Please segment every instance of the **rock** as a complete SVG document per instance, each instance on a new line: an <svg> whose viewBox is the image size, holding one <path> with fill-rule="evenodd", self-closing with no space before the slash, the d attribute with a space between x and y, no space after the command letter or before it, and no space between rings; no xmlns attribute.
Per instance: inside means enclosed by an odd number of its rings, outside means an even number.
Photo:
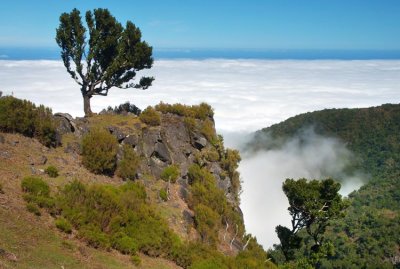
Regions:
<svg viewBox="0 0 400 269"><path fill-rule="evenodd" d="M207 144L207 142L206 138L202 137L196 137L194 138L194 142L193 144L196 148L200 150L204 148Z"/></svg>
<svg viewBox="0 0 400 269"><path fill-rule="evenodd" d="M47 158L47 157L42 155L39 159L37 163L39 165L45 165L46 164L48 159Z"/></svg>
<svg viewBox="0 0 400 269"><path fill-rule="evenodd" d="M164 143L158 142L157 142L155 146L155 149L152 155L153 156L157 158L162 161L170 164L171 163L171 159L170 154L168 150L168 149Z"/></svg>
<svg viewBox="0 0 400 269"><path fill-rule="evenodd" d="M4 144L5 142L5 137L4 136L0 134L0 144Z"/></svg>
<svg viewBox="0 0 400 269"><path fill-rule="evenodd" d="M64 150L65 153L75 153L80 155L82 152L80 144L77 142L68 142L67 145Z"/></svg>
<svg viewBox="0 0 400 269"><path fill-rule="evenodd" d="M132 146L132 147L136 147L136 146L139 142L139 137L137 135L133 134L134 135L128 135L123 139L122 144L126 144Z"/></svg>
<svg viewBox="0 0 400 269"><path fill-rule="evenodd" d="M54 116L55 118L58 123L58 127L56 128L59 133L62 134L74 132L77 128L77 127L72 116L70 114L66 113L55 113Z"/></svg>
<svg viewBox="0 0 400 269"><path fill-rule="evenodd" d="M7 151L0 151L0 157L4 159L10 159L11 158L11 154Z"/></svg>
<svg viewBox="0 0 400 269"><path fill-rule="evenodd" d="M0 257L3 257L8 260L12 262L17 262L18 260L15 254L7 251L3 249L0 249Z"/></svg>
<svg viewBox="0 0 400 269"><path fill-rule="evenodd" d="M19 141L17 140L13 140L15 141L11 141L10 144L13 146L17 146L19 143Z"/></svg>
<svg viewBox="0 0 400 269"><path fill-rule="evenodd" d="M109 126L108 129L110 133L114 136L115 136L119 143L120 143L125 139L126 135L118 128L113 126Z"/></svg>

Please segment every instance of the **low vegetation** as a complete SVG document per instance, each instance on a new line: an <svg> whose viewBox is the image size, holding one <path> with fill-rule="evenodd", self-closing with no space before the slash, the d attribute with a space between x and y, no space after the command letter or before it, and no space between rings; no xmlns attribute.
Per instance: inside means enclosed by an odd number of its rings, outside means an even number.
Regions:
<svg viewBox="0 0 400 269"><path fill-rule="evenodd" d="M89 170L94 173L101 174L113 174L116 168L118 145L116 138L112 135L105 129L92 129L88 134L83 137L82 142L82 162L85 167Z"/></svg>
<svg viewBox="0 0 400 269"><path fill-rule="evenodd" d="M162 113L166 114L167 113L175 114L181 116L198 119L203 120L205 120L209 118L212 118L214 114L212 107L206 103L202 103L199 105L194 105L190 106L181 104L180 103L174 104L167 104L162 102L155 106L156 110L161 112Z"/></svg>
<svg viewBox="0 0 400 269"><path fill-rule="evenodd" d="M122 158L118 164L117 173L118 176L124 179L133 180L136 178L137 171L140 161L140 159L130 145L125 144L124 146L123 144L123 151Z"/></svg>
<svg viewBox="0 0 400 269"><path fill-rule="evenodd" d="M159 114L155 109L150 106L149 106L140 114L139 119L144 123L151 126L156 126L160 125L161 121L161 118Z"/></svg>
<svg viewBox="0 0 400 269"><path fill-rule="evenodd" d="M52 117L52 113L51 109L44 106L43 105L37 106L30 101L17 99L11 96L0 97L0 132L19 133L25 136L37 138L42 144L49 147L58 145L56 129Z"/></svg>
<svg viewBox="0 0 400 269"><path fill-rule="evenodd" d="M51 165L49 166L44 170L46 174L50 177L54 178L58 177L59 173L58 174L58 170L55 166Z"/></svg>
<svg viewBox="0 0 400 269"><path fill-rule="evenodd" d="M178 178L179 178L180 174L180 169L178 165L169 165L168 167L164 168L160 176L164 181L172 183L175 183Z"/></svg>

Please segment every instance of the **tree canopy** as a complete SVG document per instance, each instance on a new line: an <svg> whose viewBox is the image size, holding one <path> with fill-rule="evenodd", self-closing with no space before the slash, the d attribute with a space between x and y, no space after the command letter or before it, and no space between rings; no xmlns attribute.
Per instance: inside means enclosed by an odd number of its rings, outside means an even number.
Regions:
<svg viewBox="0 0 400 269"><path fill-rule="evenodd" d="M301 242L301 238L297 233L304 229L314 242L311 251L318 252L324 241L324 234L331 220L339 218L344 216L344 211L348 206L347 202L343 200L341 196L338 192L341 186L340 183L336 182L332 179L318 180L309 180L303 178L298 180L288 179L283 183L283 190L287 197L290 205L288 209L291 216L291 229L281 226L277 226L276 230L281 243L281 249L287 260L291 260L294 247L299 249Z"/></svg>
<svg viewBox="0 0 400 269"><path fill-rule="evenodd" d="M79 10L74 9L69 13L63 13L60 17L60 24L56 31L56 41L61 49L61 57L68 72L71 76L81 88L81 92L84 100L84 111L86 116L90 116L92 113L90 106L90 98L95 95L107 96L109 89L113 87L122 88L132 88L147 89L152 83L154 77L141 77L138 83L133 82L136 76L137 71L151 68L153 63L152 52L152 47L145 42L141 40L141 31L131 21L127 21L125 28L112 16L108 10L99 8L93 11L87 11L85 18L87 27L84 26Z"/></svg>

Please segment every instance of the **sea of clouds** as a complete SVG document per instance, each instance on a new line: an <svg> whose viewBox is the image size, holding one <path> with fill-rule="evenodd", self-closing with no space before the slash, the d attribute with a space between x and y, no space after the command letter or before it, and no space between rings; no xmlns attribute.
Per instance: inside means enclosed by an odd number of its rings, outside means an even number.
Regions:
<svg viewBox="0 0 400 269"><path fill-rule="evenodd" d="M353 61L331 60L234 60L210 59L208 60L156 60L153 68L144 74L156 77L152 87L145 91L133 89L124 90L111 89L108 97L92 97L92 108L95 113L108 106L114 106L126 101L130 101L142 109L149 105L154 105L160 102L194 104L206 102L214 106L217 132L224 134L226 146L241 148L247 140L249 133L272 124L277 123L297 114L327 108L342 108L367 107L400 102L400 60L371 60ZM256 236L265 247L269 247L278 242L273 228L279 224L288 224L287 202L281 190L282 183L287 177L298 178L302 177L315 178L327 176L330 172L350 178L354 175L344 175L342 171L348 161L352 159L352 154L341 141L331 138L321 137L311 132L305 143L296 142L299 138L295 137L280 148L273 151L260 151L255 154L246 154L243 148L243 159L240 167L243 183L242 206L248 231ZM0 60L0 92L52 107L54 112L66 112L76 116L83 116L82 101L78 85L71 79L60 61L16 61ZM362 179L358 174L349 186L344 186L343 195L362 185Z"/></svg>

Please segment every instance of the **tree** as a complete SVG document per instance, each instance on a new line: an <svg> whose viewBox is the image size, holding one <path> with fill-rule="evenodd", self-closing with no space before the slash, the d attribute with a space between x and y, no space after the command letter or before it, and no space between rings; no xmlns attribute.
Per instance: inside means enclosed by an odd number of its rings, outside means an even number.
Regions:
<svg viewBox="0 0 400 269"><path fill-rule="evenodd" d="M61 57L65 66L67 71L80 87L84 102L84 110L85 116L90 116L92 113L90 106L90 100L94 95L107 96L109 89L113 87L124 88L134 88L147 89L152 83L154 77L142 77L137 84L133 82L136 76L136 72L145 69L151 68L153 63L152 52L152 48L145 41L141 41L141 31L131 21L127 21L125 28L112 16L108 10L102 8L93 10L95 12L87 11L85 16L87 28L83 25L79 10L74 9L69 13L63 13L60 17L60 24L56 31L56 41L61 49ZM89 40L86 39L86 32L89 32Z"/></svg>
<svg viewBox="0 0 400 269"><path fill-rule="evenodd" d="M336 182L332 179L321 180L314 180L308 181L304 178L299 180L287 179L283 185L283 190L287 197L290 205L288 209L291 216L291 229L281 226L277 226L276 230L281 243L281 249L286 259L289 260L293 258L292 248L300 248L301 239L298 234L299 231L304 229L314 242L314 246L311 249L312 252L317 252L322 245L324 240L323 236L331 220L339 218L344 216L344 211L348 205L347 201L344 201L338 192L341 187L340 183Z"/></svg>

